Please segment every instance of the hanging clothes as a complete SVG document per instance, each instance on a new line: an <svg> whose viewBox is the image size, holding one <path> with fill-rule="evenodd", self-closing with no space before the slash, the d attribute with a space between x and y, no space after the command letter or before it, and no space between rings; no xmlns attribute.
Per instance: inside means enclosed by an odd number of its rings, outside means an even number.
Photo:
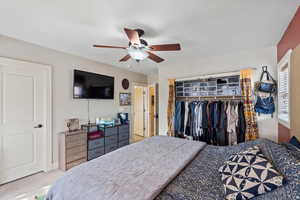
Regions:
<svg viewBox="0 0 300 200"><path fill-rule="evenodd" d="M222 102L220 101L218 102L219 106L219 110L220 116L217 131L217 141L218 145L223 146L228 145L227 136L227 123L226 106L226 102Z"/></svg>
<svg viewBox="0 0 300 200"><path fill-rule="evenodd" d="M244 105L241 101L238 105L238 116L237 131L236 130L237 134L237 143L240 143L245 142L246 123L244 112Z"/></svg>
<svg viewBox="0 0 300 200"><path fill-rule="evenodd" d="M193 124L194 116L193 118L194 114L194 108L195 106L193 102L191 103L189 103L188 106L188 115L185 131L185 135L189 136L193 136Z"/></svg>
<svg viewBox="0 0 300 200"><path fill-rule="evenodd" d="M197 123L196 121L197 117L196 117L198 112L197 111L197 104L199 103L195 102L191 102L189 106L189 110L191 111L190 114L191 114L189 120L190 124L189 122L190 132L190 136L192 136L194 140L197 140L197 136L196 123Z"/></svg>
<svg viewBox="0 0 300 200"><path fill-rule="evenodd" d="M228 142L229 145L237 144L237 135L236 130L238 118L238 112L236 104L234 102L230 102L228 105L227 110L227 114L228 120L227 122Z"/></svg>
<svg viewBox="0 0 300 200"><path fill-rule="evenodd" d="M214 104L215 104L214 102L210 102L208 106L208 110L209 126L209 140L208 144L215 144L214 141L215 141L215 137L214 122L214 115L213 117L214 109Z"/></svg>
<svg viewBox="0 0 300 200"><path fill-rule="evenodd" d="M181 136L182 138L184 131L184 126L185 110L185 102L183 101L177 101L175 102L175 106L174 123L174 131L176 136Z"/></svg>
<svg viewBox="0 0 300 200"><path fill-rule="evenodd" d="M194 124L195 128L194 126L195 130L195 140L200 140L200 137L202 133L201 126L201 122L202 118L201 111L202 113L201 107L199 102L197 102L197 104L195 106L195 114L194 112L195 116L194 115L195 119L195 126Z"/></svg>
<svg viewBox="0 0 300 200"><path fill-rule="evenodd" d="M175 103L175 107L174 122L174 129L175 133L179 133L181 124L181 103L180 101L176 101Z"/></svg>
<svg viewBox="0 0 300 200"><path fill-rule="evenodd" d="M185 136L187 123L188 122L189 108L189 102L185 102L185 108L184 123L184 131L183 132Z"/></svg>
<svg viewBox="0 0 300 200"><path fill-rule="evenodd" d="M202 101L201 103L200 101L201 113L200 112L201 117L200 126L201 130L200 141L203 141L208 142L209 138L208 133L208 118L207 113L208 101Z"/></svg>
<svg viewBox="0 0 300 200"><path fill-rule="evenodd" d="M228 140L228 144L231 145L235 144L236 143L236 139L234 138L237 138L236 133L236 120L238 120L238 116L236 114L235 110L235 106L232 102L228 103L228 104L226 112L227 116L227 124Z"/></svg>
<svg viewBox="0 0 300 200"><path fill-rule="evenodd" d="M218 145L223 146L236 144L245 141L246 123L244 112L244 105L242 102L230 101L195 101L191 102L177 101L175 103L175 110L174 125L175 133L177 137L186 137L188 136L194 140L199 141L203 141L209 144Z"/></svg>
<svg viewBox="0 0 300 200"><path fill-rule="evenodd" d="M181 109L179 110L181 110L180 115L180 127L179 131L180 135L184 135L184 124L185 110L185 102L182 101L180 105Z"/></svg>

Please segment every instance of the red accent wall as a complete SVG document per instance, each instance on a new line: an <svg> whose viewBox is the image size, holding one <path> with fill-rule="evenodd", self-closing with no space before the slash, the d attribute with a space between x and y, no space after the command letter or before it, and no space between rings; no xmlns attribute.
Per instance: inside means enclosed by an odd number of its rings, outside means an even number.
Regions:
<svg viewBox="0 0 300 200"><path fill-rule="evenodd" d="M277 47L277 53L278 63L281 59L289 49L294 49L299 43L300 45L300 7L299 7L294 17L290 23L282 38L278 44Z"/></svg>
<svg viewBox="0 0 300 200"><path fill-rule="evenodd" d="M281 59L289 49L293 49L300 44L300 7L299 7L294 17L290 23L282 38L278 44L277 47L277 55L278 63ZM289 129L284 126L280 124L278 124L278 142L285 142L289 140L291 136L291 134L290 129Z"/></svg>
<svg viewBox="0 0 300 200"><path fill-rule="evenodd" d="M284 126L279 123L278 126L278 142L280 143L289 141L290 137L291 139L290 129L288 129L288 128Z"/></svg>

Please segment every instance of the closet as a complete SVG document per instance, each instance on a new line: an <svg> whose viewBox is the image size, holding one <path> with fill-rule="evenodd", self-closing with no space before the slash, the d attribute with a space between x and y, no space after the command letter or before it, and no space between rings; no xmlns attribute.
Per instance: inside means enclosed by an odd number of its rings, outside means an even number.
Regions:
<svg viewBox="0 0 300 200"><path fill-rule="evenodd" d="M214 78L206 78L191 80L176 81L175 86L176 95L175 99L174 126L175 136L180 137L187 138L198 141L203 141L209 144L217 145L221 146L237 144L245 141L246 123L244 113L244 106L241 95L241 91L239 75Z"/></svg>

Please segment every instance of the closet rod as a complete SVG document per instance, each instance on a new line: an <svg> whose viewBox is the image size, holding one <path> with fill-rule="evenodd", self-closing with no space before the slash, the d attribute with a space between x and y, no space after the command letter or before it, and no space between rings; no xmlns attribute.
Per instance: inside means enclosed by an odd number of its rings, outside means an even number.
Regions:
<svg viewBox="0 0 300 200"><path fill-rule="evenodd" d="M258 69L256 68L246 68L244 69L243 69L235 71L220 72L209 74L200 75L195 77L190 77L175 79L175 81L182 81L191 80L195 80L203 78L216 78L224 76L230 76L237 75L239 74L241 70L250 69L254 70L255 71Z"/></svg>
<svg viewBox="0 0 300 200"><path fill-rule="evenodd" d="M200 97L176 97L175 100L182 101L193 101L210 100L243 100L243 96L204 96Z"/></svg>

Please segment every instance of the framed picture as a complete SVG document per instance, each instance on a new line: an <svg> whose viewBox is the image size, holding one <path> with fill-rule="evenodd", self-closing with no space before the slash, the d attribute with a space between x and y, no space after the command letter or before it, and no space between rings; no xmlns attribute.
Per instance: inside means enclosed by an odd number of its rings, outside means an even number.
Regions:
<svg viewBox="0 0 300 200"><path fill-rule="evenodd" d="M68 119L67 122L67 126L69 130L69 132L76 131L80 129L79 123L79 119L77 118L71 118L73 119Z"/></svg>
<svg viewBox="0 0 300 200"><path fill-rule="evenodd" d="M127 106L131 105L131 93L120 93L119 99L120 103L120 106Z"/></svg>

